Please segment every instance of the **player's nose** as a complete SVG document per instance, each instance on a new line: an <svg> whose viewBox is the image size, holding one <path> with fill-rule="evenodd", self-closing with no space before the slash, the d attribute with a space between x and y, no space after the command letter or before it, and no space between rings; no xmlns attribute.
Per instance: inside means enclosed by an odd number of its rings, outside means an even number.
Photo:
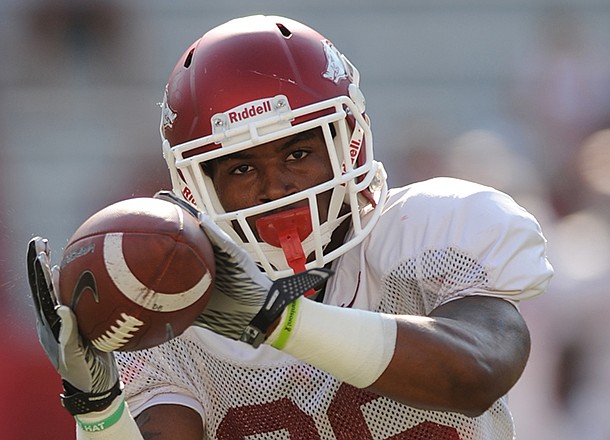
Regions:
<svg viewBox="0 0 610 440"><path fill-rule="evenodd" d="M295 176L282 166L269 166L259 172L259 199L261 203L272 201L292 194L298 191L295 180Z"/></svg>

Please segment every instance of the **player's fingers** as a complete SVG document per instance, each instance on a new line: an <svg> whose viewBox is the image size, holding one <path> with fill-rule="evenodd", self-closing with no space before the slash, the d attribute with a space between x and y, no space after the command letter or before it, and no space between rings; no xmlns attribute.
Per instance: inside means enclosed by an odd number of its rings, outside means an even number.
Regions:
<svg viewBox="0 0 610 440"><path fill-rule="evenodd" d="M56 313L61 320L61 329L59 333L59 341L61 345L69 350L73 350L80 346L78 327L75 315L69 307L62 305L56 308Z"/></svg>
<svg viewBox="0 0 610 440"><path fill-rule="evenodd" d="M41 296L48 297L48 302L43 305L51 305L51 311L56 307L57 301L53 291L53 282L51 272L47 255L43 253L40 253L37 258L34 264L35 268L38 291L41 292Z"/></svg>
<svg viewBox="0 0 610 440"><path fill-rule="evenodd" d="M51 269L51 277L55 295L56 298L60 298L60 295L58 290L59 282L60 270L58 265L54 265Z"/></svg>
<svg viewBox="0 0 610 440"><path fill-rule="evenodd" d="M155 198L171 202L180 206L189 214L198 219L202 230L208 237L216 253L218 249L225 250L224 246L227 241L232 239L213 222L211 220L208 215L198 211L195 207L180 198L170 191L159 191L153 196Z"/></svg>
<svg viewBox="0 0 610 440"><path fill-rule="evenodd" d="M177 196L171 191L164 190L156 193L153 198L155 198L171 202L180 206L191 215L196 218L198 218L198 210L193 206Z"/></svg>
<svg viewBox="0 0 610 440"><path fill-rule="evenodd" d="M208 237L212 243L214 245L224 249L232 247L233 241L226 232L225 232L215 223L212 220L209 216L203 213L199 213L198 218L200 222L201 227Z"/></svg>
<svg viewBox="0 0 610 440"><path fill-rule="evenodd" d="M33 263L38 253L36 249L36 242L39 238L40 237L35 237L30 240L28 244L27 254L26 261L27 259L28 274L33 267Z"/></svg>
<svg viewBox="0 0 610 440"><path fill-rule="evenodd" d="M153 197L174 203L180 206L190 214L197 218L200 222L201 228L207 236L213 246L216 254L218 250L228 253L232 256L245 252L215 223L211 219L208 215L199 211L193 206L176 196L173 192L167 191L159 191Z"/></svg>
<svg viewBox="0 0 610 440"><path fill-rule="evenodd" d="M38 243L42 240L39 236L29 240L26 260L27 262L27 269L29 285L34 297L36 293L38 286L37 272L35 267L35 263L38 257L40 244Z"/></svg>
<svg viewBox="0 0 610 440"><path fill-rule="evenodd" d="M33 291L33 297L39 318L42 324L47 327L52 332L55 339L58 340L59 328L61 326L60 319L56 312L57 302L55 295L52 291L50 271L44 257L40 254L34 262L35 282L36 287Z"/></svg>

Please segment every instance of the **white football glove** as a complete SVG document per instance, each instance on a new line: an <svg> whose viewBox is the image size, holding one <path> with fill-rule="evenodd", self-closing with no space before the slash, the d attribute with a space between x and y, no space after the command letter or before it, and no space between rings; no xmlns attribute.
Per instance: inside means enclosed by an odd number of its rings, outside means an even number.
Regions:
<svg viewBox="0 0 610 440"><path fill-rule="evenodd" d="M205 309L194 324L203 327L230 338L248 343L257 348L264 339L271 324L279 317L287 305L310 290L323 285L333 272L326 269L314 269L273 281L260 269L246 251L233 240L207 215L168 191L160 191L155 197L178 204L189 213L199 219L200 226L211 242L215 254L216 270L213 293Z"/></svg>
<svg viewBox="0 0 610 440"><path fill-rule="evenodd" d="M50 249L47 239L36 237L29 241L27 256L27 266L28 278L37 319L37 331L40 342L49 359L62 378L65 392L62 396L62 403L66 409L74 415L100 410L109 404L121 391L118 372L113 354L99 351L89 344L84 342L78 332L78 327L75 315L69 307L58 304L59 293L57 289L58 284L59 270L58 266L50 267Z"/></svg>

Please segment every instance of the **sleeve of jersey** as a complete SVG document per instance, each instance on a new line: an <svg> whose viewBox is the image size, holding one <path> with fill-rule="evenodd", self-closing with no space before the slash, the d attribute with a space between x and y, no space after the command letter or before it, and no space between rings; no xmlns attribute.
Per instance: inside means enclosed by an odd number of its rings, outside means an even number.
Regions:
<svg viewBox="0 0 610 440"><path fill-rule="evenodd" d="M482 194L483 201L471 208L475 217L466 226L467 248L472 249L489 276L489 294L516 300L522 300L541 294L546 288L554 271L546 256L546 241L542 233L540 226L533 216L515 203L510 197L501 193L490 192Z"/></svg>
<svg viewBox="0 0 610 440"><path fill-rule="evenodd" d="M453 292L454 298L479 294L495 296L517 301L536 296L545 290L553 273L553 269L546 256L546 240L536 219L509 196L492 188L461 181L441 179L425 190L409 199L407 211L401 217L414 220L411 225L407 219L405 228L416 232L406 234L412 242L409 252L418 261L423 259L424 252L434 250L437 255L434 267L446 266L439 274L447 278L452 277L452 286L444 285ZM448 186L452 188L451 192L435 189L434 185ZM419 274L426 270L423 263L419 262Z"/></svg>

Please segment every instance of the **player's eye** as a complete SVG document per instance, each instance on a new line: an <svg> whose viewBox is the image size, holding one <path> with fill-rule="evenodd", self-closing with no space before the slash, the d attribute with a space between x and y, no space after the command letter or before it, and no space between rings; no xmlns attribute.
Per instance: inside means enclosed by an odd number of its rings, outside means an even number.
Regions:
<svg viewBox="0 0 610 440"><path fill-rule="evenodd" d="M309 151L303 150L304 149L300 149L292 152L290 154L287 159L287 160L292 161L300 160L304 158L310 154Z"/></svg>
<svg viewBox="0 0 610 440"><path fill-rule="evenodd" d="M230 169L230 174L236 175L240 175L245 174L253 169L253 167L247 164L242 164L235 166Z"/></svg>

